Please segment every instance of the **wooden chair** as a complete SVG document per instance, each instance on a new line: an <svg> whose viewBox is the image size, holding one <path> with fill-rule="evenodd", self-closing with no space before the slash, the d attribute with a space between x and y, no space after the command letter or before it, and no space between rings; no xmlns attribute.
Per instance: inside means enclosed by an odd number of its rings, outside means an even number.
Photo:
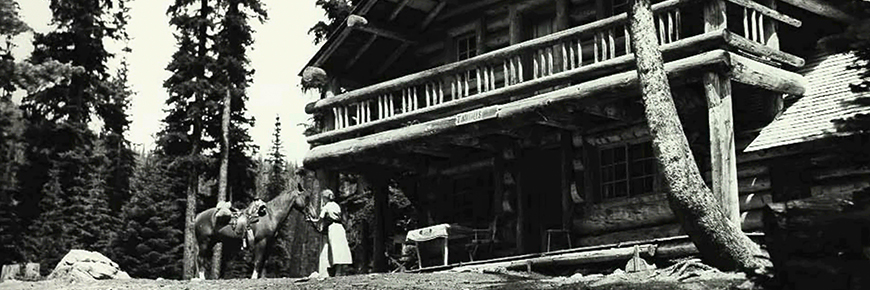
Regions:
<svg viewBox="0 0 870 290"><path fill-rule="evenodd" d="M469 255L470 261L474 261L474 257L477 255L478 251L481 247L487 247L488 254L492 253L495 246L498 242L497 233L498 217L496 216L486 229L473 229L471 233L471 241L465 245Z"/></svg>
<svg viewBox="0 0 870 290"><path fill-rule="evenodd" d="M558 228L560 229L548 229L545 231L546 239L546 248L547 252L551 252L551 246L552 236L555 235L563 235L566 239L568 248L572 248L571 237L571 231L568 229L562 228Z"/></svg>

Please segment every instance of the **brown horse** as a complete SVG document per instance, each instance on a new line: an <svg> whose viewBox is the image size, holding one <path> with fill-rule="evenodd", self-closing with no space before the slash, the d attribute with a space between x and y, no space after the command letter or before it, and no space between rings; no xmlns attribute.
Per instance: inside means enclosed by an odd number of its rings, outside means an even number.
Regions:
<svg viewBox="0 0 870 290"><path fill-rule="evenodd" d="M251 278L255 279L263 273L267 249L274 241L277 231L293 209L304 213L308 203L308 197L304 192L301 184L297 184L297 191L287 190L266 203L263 208L253 208L257 203L252 203L243 213L252 213L260 212L259 218L250 221L250 227L253 232L253 240L249 242L254 251L254 268ZM245 233L234 228L230 225L225 225L215 230L214 207L198 214L195 223L197 246L197 260L195 264L199 279L204 279L204 265L210 256L210 250L219 240L237 244L245 238ZM240 222L244 222L244 218L240 218Z"/></svg>

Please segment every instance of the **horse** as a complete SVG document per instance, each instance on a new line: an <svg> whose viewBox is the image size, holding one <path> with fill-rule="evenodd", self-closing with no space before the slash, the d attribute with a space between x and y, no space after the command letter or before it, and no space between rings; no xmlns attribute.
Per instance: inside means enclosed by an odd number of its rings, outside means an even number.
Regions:
<svg viewBox="0 0 870 290"><path fill-rule="evenodd" d="M205 279L204 264L209 259L211 250L219 240L235 244L247 239L254 252L254 268L251 278L256 279L262 273L265 265L267 247L273 243L278 230L293 208L308 215L312 210L307 209L309 196L305 194L301 184L297 184L297 191L287 190L264 204L252 203L244 210L237 223L244 223L245 227L251 229L249 235L230 224L224 225L216 230L215 208L210 208L198 214L195 220L196 256L195 268L198 274L198 279ZM244 220L248 217L253 217L253 220Z"/></svg>

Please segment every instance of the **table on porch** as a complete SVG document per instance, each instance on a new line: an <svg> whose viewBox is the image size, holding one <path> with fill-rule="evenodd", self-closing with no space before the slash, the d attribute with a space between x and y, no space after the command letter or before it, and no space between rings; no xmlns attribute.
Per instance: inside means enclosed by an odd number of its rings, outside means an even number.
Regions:
<svg viewBox="0 0 870 290"><path fill-rule="evenodd" d="M409 231L406 236L406 241L410 241L414 242L417 249L417 256L418 266L422 269L422 262L420 254L420 248L419 243L438 239L443 239L443 265L448 265L448 240L454 240L468 237L475 230L471 228L456 224L447 224L445 223Z"/></svg>

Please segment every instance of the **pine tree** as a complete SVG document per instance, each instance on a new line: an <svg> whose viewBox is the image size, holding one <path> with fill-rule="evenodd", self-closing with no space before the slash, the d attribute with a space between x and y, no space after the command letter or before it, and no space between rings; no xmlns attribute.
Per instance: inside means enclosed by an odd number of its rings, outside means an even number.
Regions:
<svg viewBox="0 0 870 290"><path fill-rule="evenodd" d="M214 142L204 142L203 128L207 99L214 86L210 78L205 77L207 69L215 66L213 57L209 55L207 49L210 36L209 31L213 26L213 7L209 6L208 0L176 0L168 9L167 13L171 18L169 23L177 29L176 38L178 46L167 69L174 74L163 83L170 93L166 103L169 107L168 116L162 121L167 125L158 135L158 152L164 156L176 158L179 162L174 163L173 173L181 174L186 177L185 187L174 186L172 190L187 190L185 211L184 266L183 278L190 279L194 276L195 242L193 223L197 208L197 199L199 175L205 162L200 153L215 147Z"/></svg>
<svg viewBox="0 0 870 290"><path fill-rule="evenodd" d="M281 193L286 187L286 183L284 166L286 162L283 154L281 151L282 147L281 136L281 127L280 118L276 115L275 122L275 130L273 134L272 149L269 155L268 163L270 164L269 170L267 187L266 192L266 200L270 199Z"/></svg>
<svg viewBox="0 0 870 290"><path fill-rule="evenodd" d="M99 107L114 94L106 64L111 55L103 45L104 41L118 38L120 30L113 11L126 0L104 1L57 1L51 2L52 22L57 28L54 32L34 35L34 50L29 60L32 68L50 71L60 63L80 67L80 72L72 75L68 81L49 87L39 86L28 89L29 93L22 101L22 110L29 125L24 135L27 142L26 158L32 161L19 173L30 178L21 184L21 191L30 193L23 199L19 212L29 231L32 246L29 256L42 262L42 269L49 269L72 247L101 250L97 248L106 245L113 229L110 221L105 223L102 216L107 208L104 175L92 175L94 171L104 170L102 158L92 152L95 147L103 146L97 141L97 135L87 127L94 115L100 115ZM43 73L38 70L31 75L38 76ZM83 221L93 217L95 221Z"/></svg>
<svg viewBox="0 0 870 290"><path fill-rule="evenodd" d="M113 260L133 277L154 279L159 277L177 279L182 278L183 239L185 193L171 190L174 185L185 182L183 178L174 177L169 170L169 163L155 155L146 155L141 158L139 163L135 168L131 182L131 199L122 208L121 221L122 227L112 245L114 254Z"/></svg>
<svg viewBox="0 0 870 290"><path fill-rule="evenodd" d="M7 253L0 258L0 265L23 261L23 246L22 241L23 229L20 225L21 221L18 215L18 203L21 198L18 188L19 178L17 172L23 166L25 161L23 157L24 145L22 137L24 126L20 111L11 99L12 92L16 90L13 77L16 65L10 49L15 45L11 41L12 37L30 29L24 22L19 19L17 3L11 0L0 0L0 34L6 38L6 45L0 48L0 89L4 90L0 96L0 230L0 252Z"/></svg>
<svg viewBox="0 0 870 290"><path fill-rule="evenodd" d="M315 36L314 43L318 44L327 40L331 33L333 33L350 14L354 7L363 0L316 0L315 5L323 9L327 17L327 21L320 21L309 29L308 33Z"/></svg>
<svg viewBox="0 0 870 290"><path fill-rule="evenodd" d="M229 138L230 148L229 188L232 189L230 200L246 203L252 199L252 193L245 190L255 187L256 165L252 157L258 148L253 143L248 131L254 124L254 119L246 115L246 104L248 99L246 91L252 80L253 71L250 67L250 61L245 53L253 43L253 30L248 21L253 18L261 23L267 19L267 13L260 0L226 0L221 2L222 18L218 25L219 29L215 37L214 50L217 56L216 67L212 78L224 89L212 93L209 98L215 104L219 104L228 90L231 95L231 114ZM219 141L221 119L220 110L216 108L211 115L212 119L206 124L206 130L210 136L215 136ZM211 176L217 176L217 170L215 170Z"/></svg>
<svg viewBox="0 0 870 290"><path fill-rule="evenodd" d="M254 18L263 22L266 18L266 12L259 0L233 0L219 1L213 6L206 0L177 0L169 7L170 24L178 30L176 37L179 47L167 69L174 73L164 84L171 94L166 103L171 107L164 121L166 127L159 133L158 150L164 156L183 157L175 170L187 172L189 178L186 241L193 241L192 223L196 208L196 190L200 172L208 179L214 179L218 175L217 156L220 152L216 142L221 136L221 106L223 97L229 92L231 96L231 111L229 135L229 177L230 199L235 202L249 202L253 194L248 189L255 187L256 166L251 157L257 149L247 132L255 120L246 115L246 89L250 83L253 72L249 67L246 51L253 42L252 31L247 19ZM202 205L215 205L215 195L203 199ZM185 260L192 264L192 246L185 254ZM185 268L185 278L192 276L192 267ZM202 151L213 153L207 158L201 156Z"/></svg>
<svg viewBox="0 0 870 290"><path fill-rule="evenodd" d="M132 51L129 46L129 36L125 30L129 17L129 9L124 1L120 1L114 18L115 26L119 33L118 39L124 42L125 46L122 51L125 55L122 58L119 68L109 84L112 93L97 106L97 113L103 121L103 127L99 138L104 143L108 165L108 174L105 186L105 191L109 196L109 205L114 213L119 213L123 203L129 199L130 195L129 183L135 164L135 157L129 141L124 135L129 129L131 122L127 113L133 93L128 84L128 66L126 54Z"/></svg>

